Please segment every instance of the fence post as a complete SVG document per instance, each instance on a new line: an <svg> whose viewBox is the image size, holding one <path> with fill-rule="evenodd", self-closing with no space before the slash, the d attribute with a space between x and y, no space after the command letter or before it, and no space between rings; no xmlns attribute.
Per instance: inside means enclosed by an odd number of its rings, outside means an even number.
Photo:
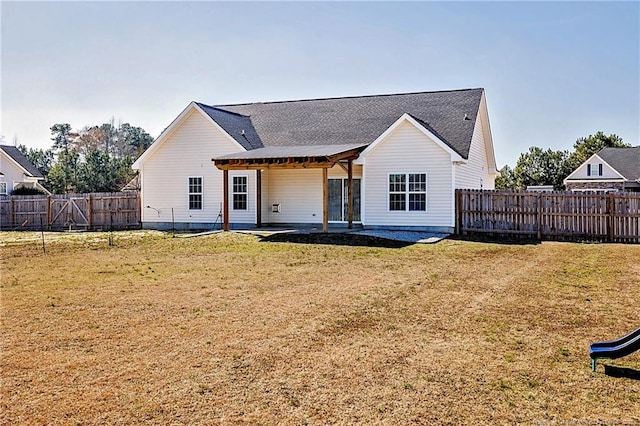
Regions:
<svg viewBox="0 0 640 426"><path fill-rule="evenodd" d="M141 229L142 227L142 205L141 192L139 191L135 193L137 198L136 207L137 209L136 216L138 220L138 225Z"/></svg>
<svg viewBox="0 0 640 426"><path fill-rule="evenodd" d="M609 243L614 241L614 229L615 207L615 196L613 193L609 193L608 202L607 231L608 239Z"/></svg>
<svg viewBox="0 0 640 426"><path fill-rule="evenodd" d="M9 229L13 229L14 227L14 219L15 215L14 210L14 199L12 194L9 199Z"/></svg>
<svg viewBox="0 0 640 426"><path fill-rule="evenodd" d="M93 194L90 193L88 198L87 213L88 229L91 230L93 229L93 221L92 217L93 213Z"/></svg>
<svg viewBox="0 0 640 426"><path fill-rule="evenodd" d="M48 230L51 230L52 210L52 203L51 196L49 195L47 195L47 222L46 220Z"/></svg>
<svg viewBox="0 0 640 426"><path fill-rule="evenodd" d="M542 225L542 196L539 192L537 195L536 206L537 213L536 218L537 226L536 224L537 230L537 239L540 240L542 239L542 229L541 231Z"/></svg>
<svg viewBox="0 0 640 426"><path fill-rule="evenodd" d="M462 235L461 227L462 217L462 192L459 188L455 192L455 235Z"/></svg>

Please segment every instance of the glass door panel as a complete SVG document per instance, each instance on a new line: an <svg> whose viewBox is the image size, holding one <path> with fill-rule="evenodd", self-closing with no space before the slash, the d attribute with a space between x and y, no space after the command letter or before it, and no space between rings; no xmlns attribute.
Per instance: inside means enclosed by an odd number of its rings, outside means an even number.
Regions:
<svg viewBox="0 0 640 426"><path fill-rule="evenodd" d="M328 179L329 198L329 202L328 211L329 215L328 220L331 221L342 221L342 184L341 179Z"/></svg>
<svg viewBox="0 0 640 426"><path fill-rule="evenodd" d="M358 223L361 219L360 212L360 193L361 179L353 179L353 187L354 191L353 204L353 220ZM343 192L344 196L343 203L343 221L348 221L348 179L344 179Z"/></svg>

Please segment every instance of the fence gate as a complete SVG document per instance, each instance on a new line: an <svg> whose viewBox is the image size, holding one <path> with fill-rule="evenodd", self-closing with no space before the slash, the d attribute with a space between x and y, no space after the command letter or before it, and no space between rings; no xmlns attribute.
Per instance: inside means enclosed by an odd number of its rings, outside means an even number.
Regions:
<svg viewBox="0 0 640 426"><path fill-rule="evenodd" d="M88 229L90 225L89 221L86 216L88 201L85 197L71 197L67 199L51 199L51 218L49 222L51 228L78 229Z"/></svg>

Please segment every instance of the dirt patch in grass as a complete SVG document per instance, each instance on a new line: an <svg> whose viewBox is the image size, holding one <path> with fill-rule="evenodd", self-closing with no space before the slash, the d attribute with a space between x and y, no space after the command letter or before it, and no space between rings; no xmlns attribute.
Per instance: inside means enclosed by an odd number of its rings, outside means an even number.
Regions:
<svg viewBox="0 0 640 426"><path fill-rule="evenodd" d="M376 237L349 233L321 233L317 232L309 233L290 233L276 233L260 237L262 242L282 242L304 244L344 245L349 246L375 247L386 248L399 248L406 247L414 243Z"/></svg>
<svg viewBox="0 0 640 426"><path fill-rule="evenodd" d="M1 333L0 423L5 424L132 424L298 424L313 423L372 424L484 424L594 422L639 422L640 382L632 377L607 375L602 365L592 374L588 354L589 342L618 337L640 325L637 308L640 298L640 246L546 243L535 245L504 245L446 240L436 244L391 248L368 245L313 244L282 242L264 243L256 236L226 233L188 239L172 238L162 233L114 233L115 246L109 247L107 234L87 234L53 240L43 255L37 234L2 234ZM603 365L628 370L640 370L638 354Z"/></svg>

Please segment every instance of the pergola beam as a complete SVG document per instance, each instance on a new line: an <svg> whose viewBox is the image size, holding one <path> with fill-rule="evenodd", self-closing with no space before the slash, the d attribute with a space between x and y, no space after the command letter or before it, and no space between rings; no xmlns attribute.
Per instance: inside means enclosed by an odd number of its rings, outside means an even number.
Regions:
<svg viewBox="0 0 640 426"><path fill-rule="evenodd" d="M335 163L342 168L345 172L346 173L348 173L347 165L346 167L343 162L340 161L340 162Z"/></svg>
<svg viewBox="0 0 640 426"><path fill-rule="evenodd" d="M274 169L294 169L317 168L331 168L337 163L342 160L355 160L359 155L360 149L354 149L336 154L321 156L294 156L272 157L238 158L233 158L211 159L217 168L223 170L251 170Z"/></svg>
<svg viewBox="0 0 640 426"><path fill-rule="evenodd" d="M328 162L324 162L322 163L245 163L223 164L215 163L216 167L221 170L250 170L293 169L308 169L327 168L333 167L334 163Z"/></svg>

